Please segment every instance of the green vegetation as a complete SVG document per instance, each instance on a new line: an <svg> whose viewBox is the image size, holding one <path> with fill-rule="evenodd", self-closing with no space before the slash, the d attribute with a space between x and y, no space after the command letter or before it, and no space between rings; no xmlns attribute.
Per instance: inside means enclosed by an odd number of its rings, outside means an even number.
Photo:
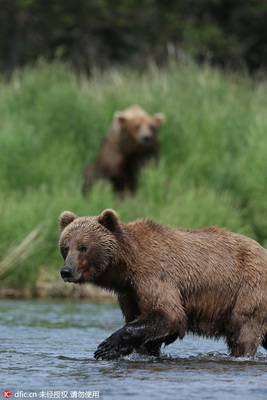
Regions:
<svg viewBox="0 0 267 400"><path fill-rule="evenodd" d="M111 70L102 74L95 69L90 80L79 80L62 64L40 65L34 69L28 68L18 72L9 85L0 83L0 107L1 123L0 146L0 204L1 214L0 237L0 277L5 287L22 288L33 288L41 269L56 277L62 262L57 245L59 233L57 220L60 213L67 209L81 215L96 215L106 208L114 208L125 221L146 217L153 218L162 223L183 227L198 228L209 225L218 225L251 236L263 244L267 244L267 156L266 82L256 82L247 76L230 73L223 73L207 67L199 68L191 63L178 64L171 61L164 70L154 67L142 74L132 70ZM133 197L119 198L114 195L108 183L98 182L86 199L81 195L81 171L84 165L94 160L106 130L115 111L124 109L132 104L139 104L149 112L165 112L167 121L160 131L161 159L157 167L149 166L142 172L138 193Z"/></svg>
<svg viewBox="0 0 267 400"><path fill-rule="evenodd" d="M266 39L267 31L267 2L262 0L231 1L219 0L181 0L177 1L155 0L115 0L111 1L105 0L55 0L51 1L41 0L1 0L0 27L0 71L9 79L17 68L34 63L40 60L67 60L78 74L90 74L93 65L105 67L117 63L144 68L151 59L156 61L160 65L164 65L167 55L186 53L198 61L209 60L213 65L230 66L235 69L244 67L255 73L260 71L267 65Z"/></svg>

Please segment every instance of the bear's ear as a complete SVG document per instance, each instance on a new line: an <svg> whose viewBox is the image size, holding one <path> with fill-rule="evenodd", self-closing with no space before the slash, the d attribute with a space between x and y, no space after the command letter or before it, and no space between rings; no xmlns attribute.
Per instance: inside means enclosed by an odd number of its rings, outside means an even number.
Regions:
<svg viewBox="0 0 267 400"><path fill-rule="evenodd" d="M97 219L99 223L109 230L109 231L114 232L119 226L119 222L118 217L115 211L111 209L106 209L99 215Z"/></svg>
<svg viewBox="0 0 267 400"><path fill-rule="evenodd" d="M63 231L66 227L68 225L78 217L73 213L68 211L65 211L60 215L59 220L61 231Z"/></svg>
<svg viewBox="0 0 267 400"><path fill-rule="evenodd" d="M160 125L166 121L166 119L165 114L161 113L156 113L158 114L153 115L153 117L158 127L160 127Z"/></svg>
<svg viewBox="0 0 267 400"><path fill-rule="evenodd" d="M125 112L118 111L114 113L114 120L115 120L121 123L125 122L127 119L127 118L124 113Z"/></svg>

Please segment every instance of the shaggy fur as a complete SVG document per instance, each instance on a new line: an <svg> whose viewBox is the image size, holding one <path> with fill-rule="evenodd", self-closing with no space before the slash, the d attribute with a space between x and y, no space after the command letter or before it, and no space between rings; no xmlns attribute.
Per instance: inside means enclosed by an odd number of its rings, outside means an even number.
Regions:
<svg viewBox="0 0 267 400"><path fill-rule="evenodd" d="M60 217L61 230L60 249L65 262L60 274L65 281L79 283L91 282L106 289L115 291L118 295L119 303L127 324L100 344L95 354L96 358L110 359L131 353L135 348L138 352L158 355L162 343L169 344L178 338L182 339L187 332L214 338L224 337L232 356L253 356L260 344L267 350L267 251L252 239L220 228L212 227L199 230L189 230L166 227L149 220L139 220L126 224L119 221L116 213L112 210L105 210L100 216L78 218L73 213L65 212Z"/></svg>
<svg viewBox="0 0 267 400"><path fill-rule="evenodd" d="M148 159L152 158L157 159L159 151L159 145L157 136L159 128L164 119L164 115L159 113L152 116L146 113L143 109L138 106L132 106L122 112L115 112L112 124L107 133L95 163L87 166L83 172L83 193L86 194L90 189L94 181L98 179L105 179L111 182L115 191L120 193L125 192L133 193L136 189L138 176L140 169Z"/></svg>

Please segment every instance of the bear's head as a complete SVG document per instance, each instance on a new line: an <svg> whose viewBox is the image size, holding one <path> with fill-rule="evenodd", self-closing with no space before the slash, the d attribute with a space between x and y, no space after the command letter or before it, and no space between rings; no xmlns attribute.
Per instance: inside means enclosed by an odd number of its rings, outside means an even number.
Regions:
<svg viewBox="0 0 267 400"><path fill-rule="evenodd" d="M118 251L118 238L120 234L120 225L116 212L110 209L106 209L98 217L78 217L71 212L66 211L61 214L59 220L61 230L61 234L59 244L61 253L64 260L64 265L61 269L61 275L64 281L68 282L81 283L91 282L97 284L101 277L116 258Z"/></svg>
<svg viewBox="0 0 267 400"><path fill-rule="evenodd" d="M154 115L150 115L144 112L139 111L135 113L135 108L133 108L131 113L120 112L116 112L114 116L117 124L119 126L120 138L121 147L130 153L133 152L141 152L149 150L154 148L157 143L157 139L158 131L161 125L165 119L164 114L158 113Z"/></svg>

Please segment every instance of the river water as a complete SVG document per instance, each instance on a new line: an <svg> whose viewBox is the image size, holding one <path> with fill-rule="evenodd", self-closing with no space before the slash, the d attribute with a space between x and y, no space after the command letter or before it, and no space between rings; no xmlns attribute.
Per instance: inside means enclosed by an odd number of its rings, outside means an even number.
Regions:
<svg viewBox="0 0 267 400"><path fill-rule="evenodd" d="M226 400L267 399L267 354L261 346L254 359L234 359L228 356L224 340L216 341L200 338L189 335L182 341L177 341L163 349L163 354L160 358L146 357L135 354L113 361L101 361L93 359L93 354L98 344L123 324L121 312L114 303L92 303L0 300L0 400L4 391L8 390L13 394L7 393L11 399L54 398L78 398L129 399L137 400L154 399L165 400L169 399L202 400L211 399Z"/></svg>

